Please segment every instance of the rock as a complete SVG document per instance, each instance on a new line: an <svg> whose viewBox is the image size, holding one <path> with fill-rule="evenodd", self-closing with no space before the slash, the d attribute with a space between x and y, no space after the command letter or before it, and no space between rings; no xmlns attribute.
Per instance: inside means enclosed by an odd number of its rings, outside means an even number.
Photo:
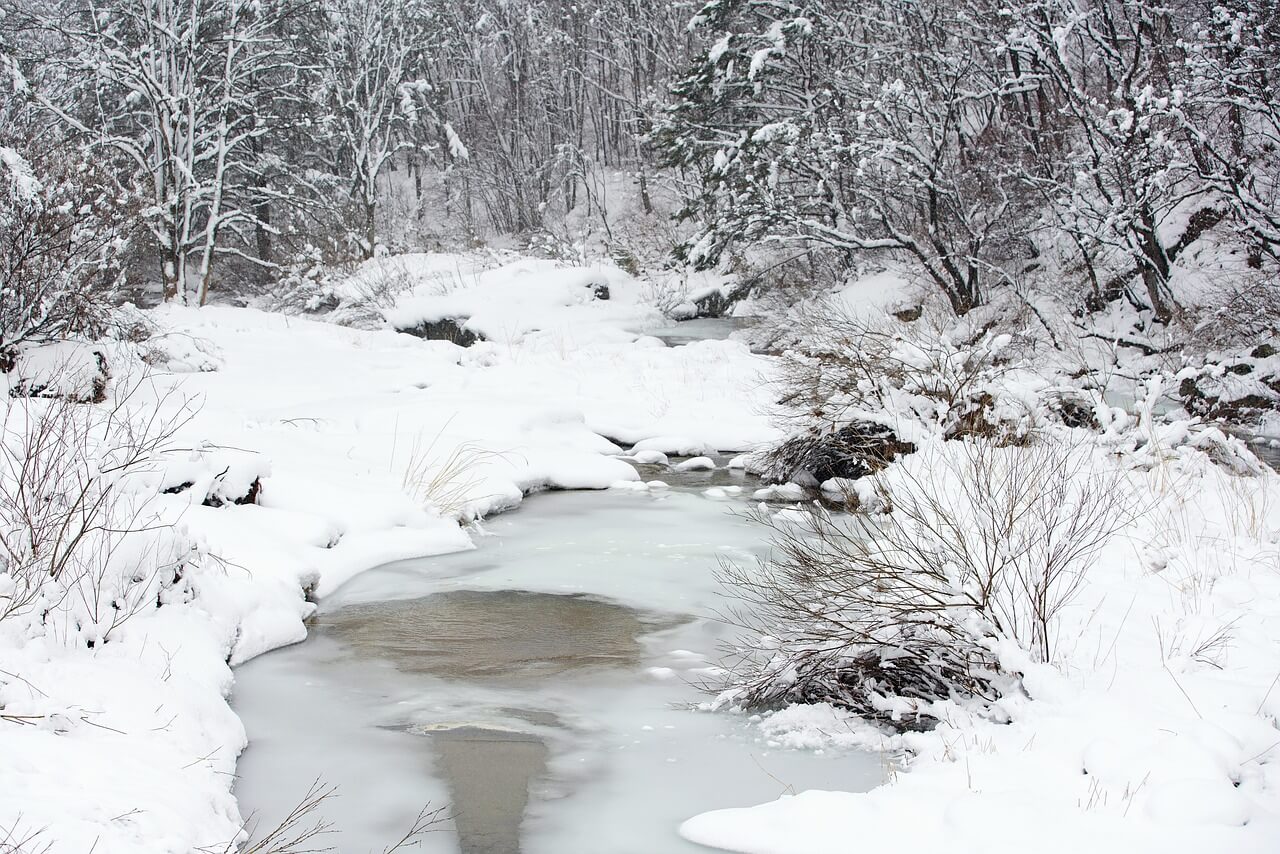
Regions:
<svg viewBox="0 0 1280 854"><path fill-rule="evenodd" d="M833 478L857 479L882 468L901 454L914 453L915 447L912 443L901 441L891 429L877 423L860 421L849 424L834 432L818 434L807 432L792 436L776 447L760 456L761 475L764 482L777 484L801 480L816 485Z"/></svg>
<svg viewBox="0 0 1280 854"><path fill-rule="evenodd" d="M638 464L645 465L667 465L669 461L668 456L664 453L654 450L641 450L636 452L632 455L632 459Z"/></svg>
<svg viewBox="0 0 1280 854"><path fill-rule="evenodd" d="M464 317L454 318L446 317L431 321L423 321L414 326L396 329L397 331L427 340L441 340L448 341L462 347L469 347L478 342L485 340L483 336L465 326L469 319Z"/></svg>
<svg viewBox="0 0 1280 854"><path fill-rule="evenodd" d="M229 449L209 447L194 450L184 457L175 456L164 459L161 474L160 491L165 494L186 496L190 503L216 508L232 505L258 504L263 486L263 478L270 476L270 464L266 458L254 453Z"/></svg>
<svg viewBox="0 0 1280 854"><path fill-rule="evenodd" d="M587 286L591 293L593 299L603 301L608 301L611 295L609 285L603 282L590 282Z"/></svg>
<svg viewBox="0 0 1280 854"><path fill-rule="evenodd" d="M714 470L716 466L714 461L708 457L702 456L698 456L678 463L673 467L677 471L683 472L696 471L707 471Z"/></svg>
<svg viewBox="0 0 1280 854"><path fill-rule="evenodd" d="M658 436L648 438L635 443L630 452L633 456L639 451L654 450L677 456L701 456L711 451L702 441L685 436Z"/></svg>
<svg viewBox="0 0 1280 854"><path fill-rule="evenodd" d="M680 321L693 319L699 316L699 311L697 305L691 301L686 301L678 304L667 313L673 320Z"/></svg>
<svg viewBox="0 0 1280 854"><path fill-rule="evenodd" d="M809 491L799 484L791 483L786 483L766 487L756 490L751 497L755 500L793 502L804 501L809 495Z"/></svg>
<svg viewBox="0 0 1280 854"><path fill-rule="evenodd" d="M104 400L111 375L105 353L89 344L75 341L61 341L52 344L22 349L6 361L10 362L9 395L14 398L25 397L61 398L76 403L99 403Z"/></svg>
<svg viewBox="0 0 1280 854"><path fill-rule="evenodd" d="M1050 398L1046 402L1048 409L1064 425L1071 428L1086 428L1096 430L1100 428L1094 407L1088 400L1078 397L1062 395Z"/></svg>

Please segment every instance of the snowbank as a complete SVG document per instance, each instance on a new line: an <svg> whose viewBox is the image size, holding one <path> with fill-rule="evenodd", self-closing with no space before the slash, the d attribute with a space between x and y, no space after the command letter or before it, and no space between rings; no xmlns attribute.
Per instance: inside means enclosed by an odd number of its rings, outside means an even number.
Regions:
<svg viewBox="0 0 1280 854"><path fill-rule="evenodd" d="M457 520L514 506L529 492L544 489L601 489L639 478L619 446L676 434L706 450L744 450L775 437L767 416L769 394L760 381L770 362L729 341L666 349L628 329L658 315L640 301L639 283L616 271L606 273L610 299L590 291L587 273L530 260L461 280L440 296L411 297L402 308L408 318L464 307L489 339L468 348L384 330L365 331L250 309L170 307L151 313L164 333L144 346L153 371L145 391L167 417L195 410L173 439L159 471L145 483L155 507L199 556L183 580L185 596L139 614L92 650L39 637L0 636L0 836L36 833L35 850L117 852L227 851L242 827L231 789L246 734L226 702L233 685L232 666L278 646L303 640L311 596L324 596L364 569L394 560L471 548L471 540ZM408 259L422 270L456 269L456 257Z"/></svg>
<svg viewBox="0 0 1280 854"><path fill-rule="evenodd" d="M771 745L803 749L854 747L909 752L908 768L867 794L809 791L758 806L705 813L686 821L680 832L694 842L748 854L823 854L859 848L1000 852L1272 852L1280 845L1280 685L1280 547L1280 477L1233 475L1198 453L1152 454L1149 447L1117 450L1113 465L1134 466L1133 485L1149 510L1125 530L1088 571L1086 588L1059 625L1055 666L1036 664L1014 647L1000 651L1004 668L1023 674L1026 696L1005 696L993 717L980 716L956 704L936 731L890 737L829 706L793 707L761 720L761 732Z"/></svg>

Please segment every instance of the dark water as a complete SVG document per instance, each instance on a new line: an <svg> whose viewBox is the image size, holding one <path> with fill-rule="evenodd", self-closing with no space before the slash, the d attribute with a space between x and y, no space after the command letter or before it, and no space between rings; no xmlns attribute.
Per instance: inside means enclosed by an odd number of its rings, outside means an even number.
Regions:
<svg viewBox="0 0 1280 854"><path fill-rule="evenodd" d="M384 659L405 672L430 674L451 679L521 679L553 677L570 670L595 667L635 667L642 653L638 639L647 629L638 611L583 595L562 595L510 590L488 591L445 591L417 599L351 605L317 617L315 627L348 645L356 655ZM648 631L660 622L650 619Z"/></svg>

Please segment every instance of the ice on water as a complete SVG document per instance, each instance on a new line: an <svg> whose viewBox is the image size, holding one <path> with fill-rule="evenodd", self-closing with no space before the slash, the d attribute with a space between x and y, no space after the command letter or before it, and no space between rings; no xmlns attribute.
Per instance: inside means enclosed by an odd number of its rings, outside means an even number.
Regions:
<svg viewBox="0 0 1280 854"><path fill-rule="evenodd" d="M713 572L722 558L751 560L765 548L762 532L733 511L742 505L707 501L693 488L662 493L562 493L532 498L517 510L486 522L475 551L395 564L360 575L323 602L310 641L260 658L239 669L235 701L253 743L241 761L237 794L245 812L257 811L266 825L279 818L317 775L341 789L326 811L341 835L331 840L343 851L380 850L409 823L424 802L449 803L452 823L426 840L426 850L474 854L642 854L702 850L677 836L679 822L705 810L756 803L808 788L864 790L881 781L881 762L869 755L770 750L743 716L692 710L728 629L712 618L723 603ZM580 654L583 666L565 666L567 658Z"/></svg>

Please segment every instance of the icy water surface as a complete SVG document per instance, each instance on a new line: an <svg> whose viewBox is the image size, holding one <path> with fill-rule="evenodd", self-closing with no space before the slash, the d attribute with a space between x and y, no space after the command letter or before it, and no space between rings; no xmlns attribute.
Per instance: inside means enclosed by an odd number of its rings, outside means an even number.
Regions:
<svg viewBox="0 0 1280 854"><path fill-rule="evenodd" d="M747 328L758 321L755 317L731 317L697 318L671 323L670 325L647 330L646 334L653 336L670 346L680 346L698 341L727 339L736 331Z"/></svg>
<svg viewBox="0 0 1280 854"><path fill-rule="evenodd" d="M659 854L705 850L679 839L678 823L704 810L753 804L809 788L864 790L881 781L882 762L868 754L818 754L771 749L742 716L691 711L727 630L710 616L722 604L713 574L720 559L751 560L764 549L761 530L731 512L745 505L706 500L699 480L657 496L619 493L560 493L530 498L519 510L492 519L472 552L389 565L359 576L323 602L307 642L260 657L238 669L234 703L252 742L241 760L236 790L243 813L255 812L263 826L274 826L317 776L340 788L324 812L339 831L325 841L342 852L380 852L407 827L423 804L448 805L451 818L425 840L423 850L467 854Z"/></svg>

